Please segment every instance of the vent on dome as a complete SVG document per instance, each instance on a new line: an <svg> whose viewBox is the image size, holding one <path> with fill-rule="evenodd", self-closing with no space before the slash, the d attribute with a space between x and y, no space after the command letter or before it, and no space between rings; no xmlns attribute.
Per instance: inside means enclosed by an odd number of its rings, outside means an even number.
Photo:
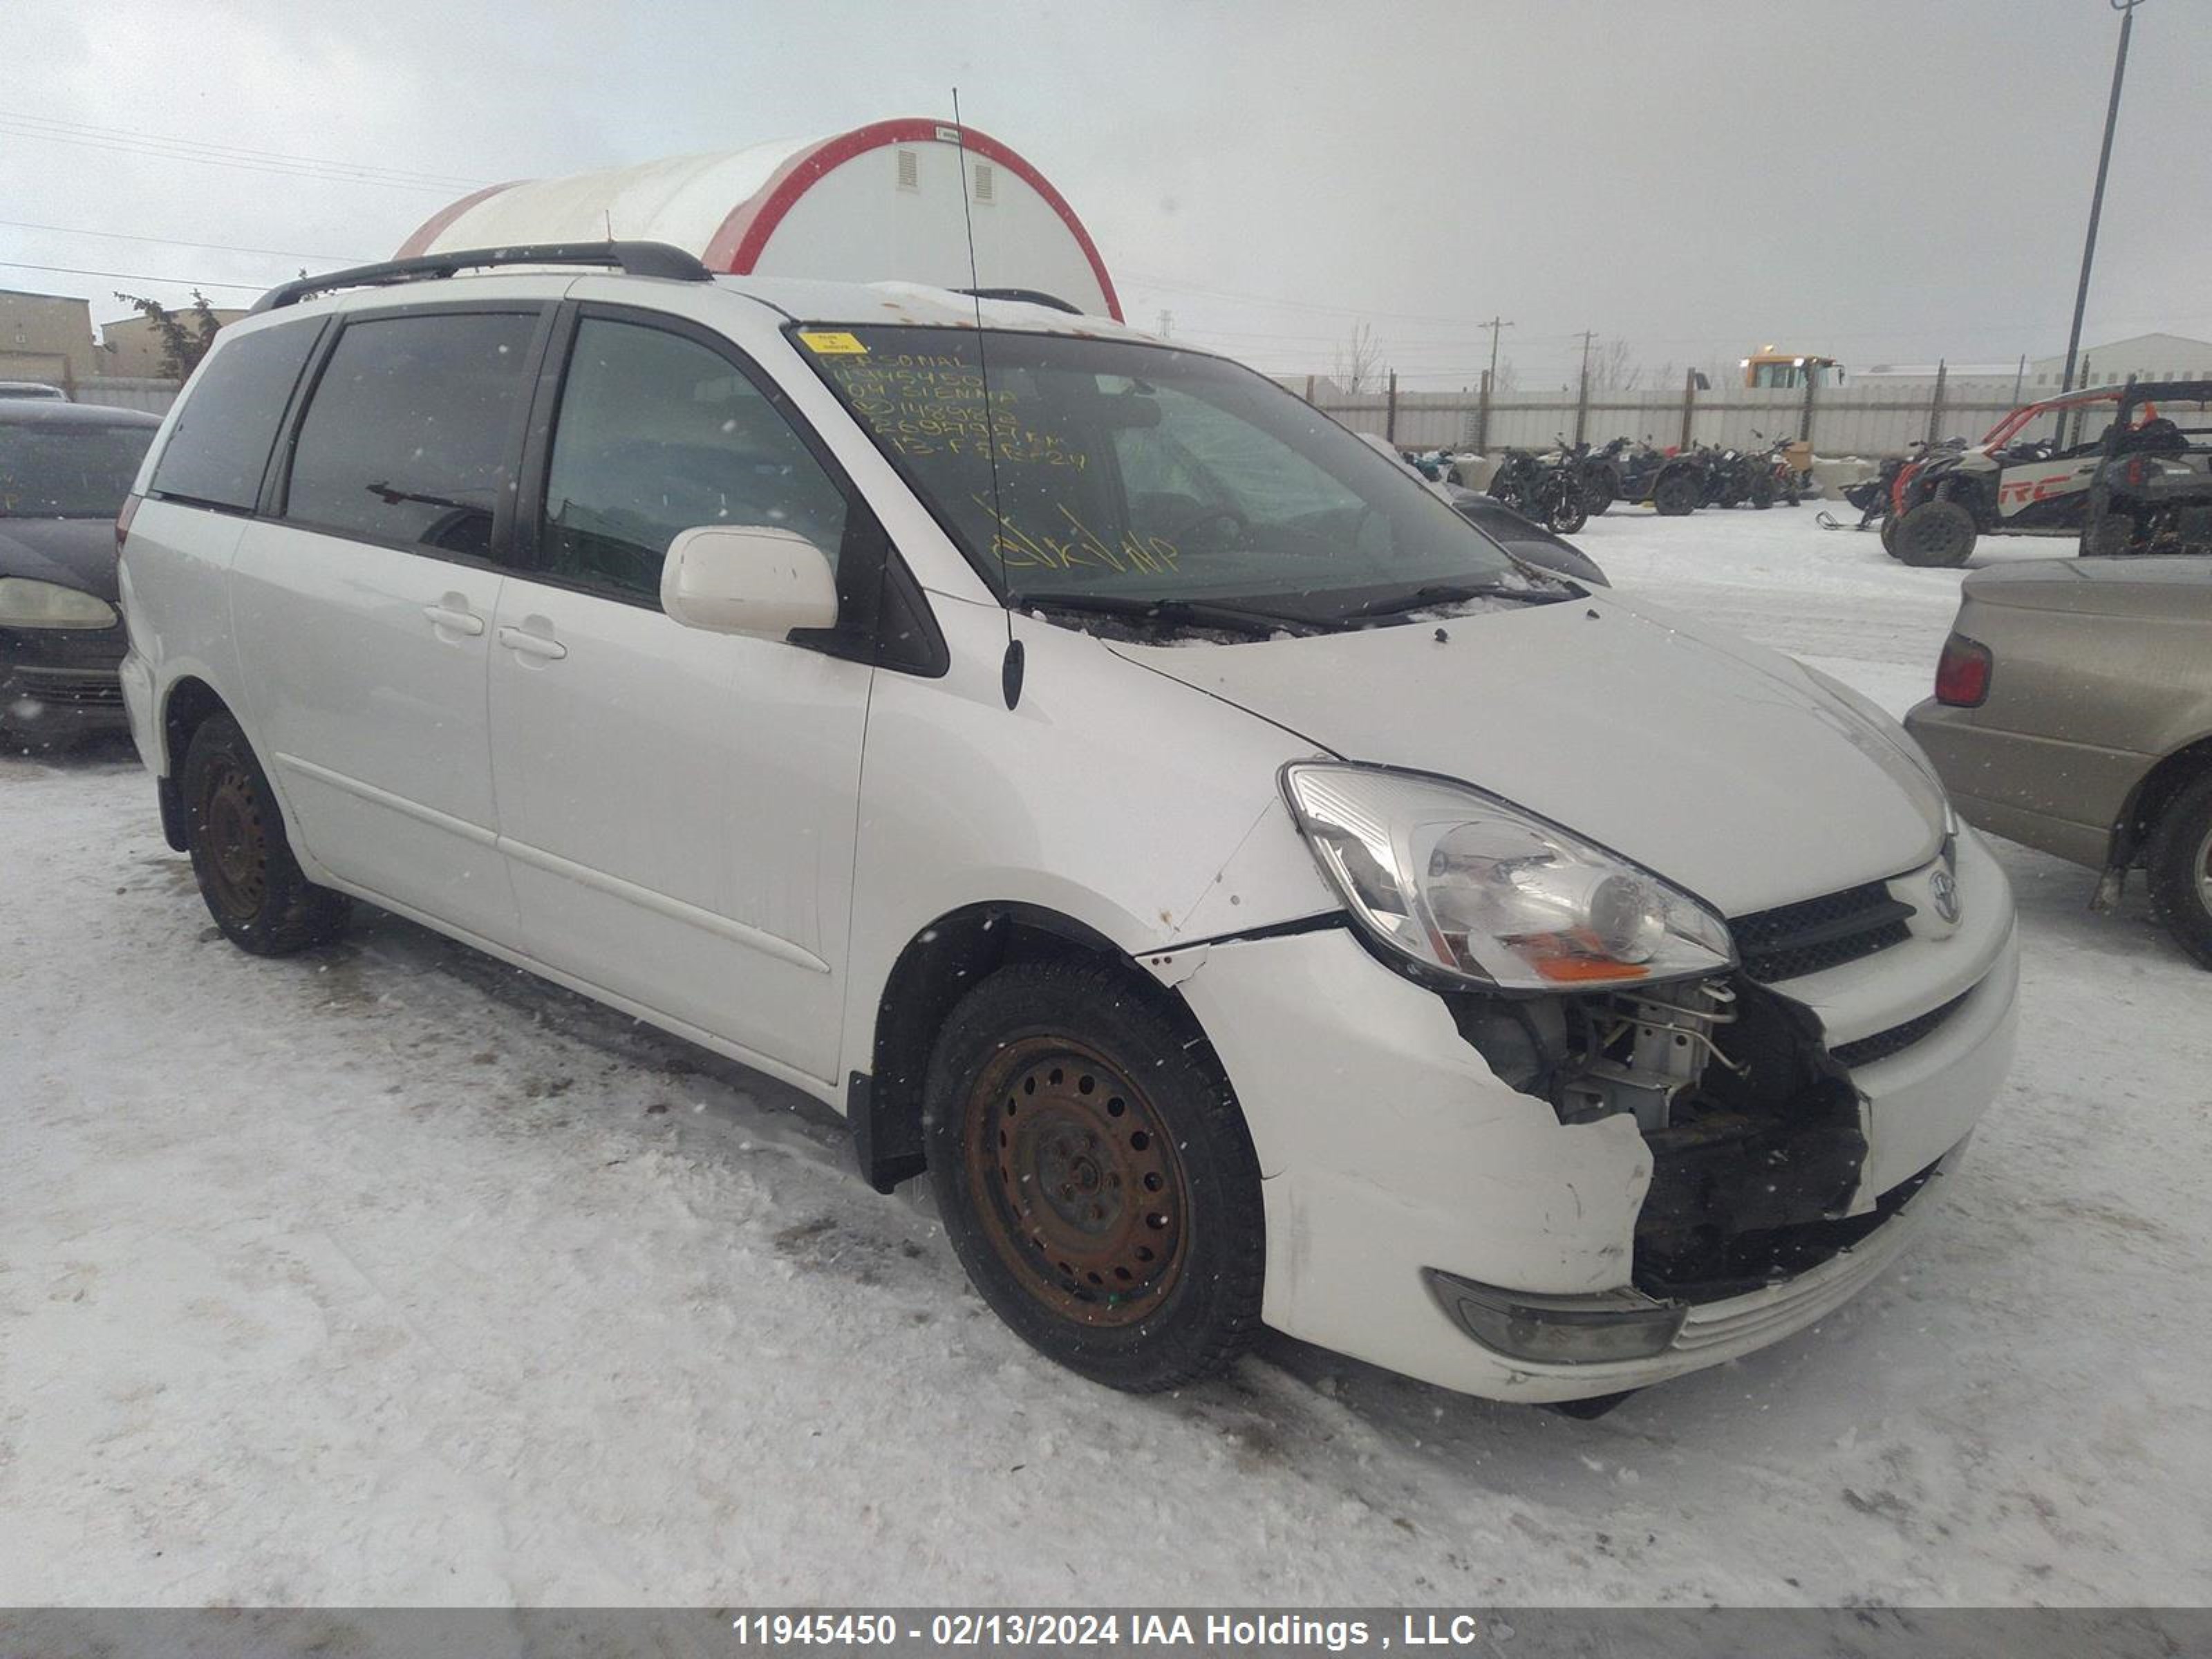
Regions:
<svg viewBox="0 0 2212 1659"><path fill-rule="evenodd" d="M974 198L978 204L989 204L994 200L994 169L991 163L978 161L974 167Z"/></svg>
<svg viewBox="0 0 2212 1659"><path fill-rule="evenodd" d="M918 190L919 185L917 153L909 149L902 149L896 151L896 183L898 188L905 190Z"/></svg>

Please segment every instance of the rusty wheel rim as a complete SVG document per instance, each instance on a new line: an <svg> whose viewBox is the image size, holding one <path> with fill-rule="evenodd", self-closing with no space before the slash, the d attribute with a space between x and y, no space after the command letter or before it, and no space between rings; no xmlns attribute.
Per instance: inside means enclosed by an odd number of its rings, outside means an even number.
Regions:
<svg viewBox="0 0 2212 1659"><path fill-rule="evenodd" d="M203 824L208 855L204 865L213 895L224 914L236 920L248 920L259 910L266 889L266 836L251 781L236 764L222 760L212 768L203 807Z"/></svg>
<svg viewBox="0 0 2212 1659"><path fill-rule="evenodd" d="M984 1231L996 1254L1032 1297L1060 1316L1090 1325L1114 1327L1138 1324L1164 1304L1182 1274L1189 1231L1188 1188L1173 1139L1147 1095L1096 1052L1065 1038L1036 1036L1001 1048L969 1091L963 1136L969 1186Z"/></svg>

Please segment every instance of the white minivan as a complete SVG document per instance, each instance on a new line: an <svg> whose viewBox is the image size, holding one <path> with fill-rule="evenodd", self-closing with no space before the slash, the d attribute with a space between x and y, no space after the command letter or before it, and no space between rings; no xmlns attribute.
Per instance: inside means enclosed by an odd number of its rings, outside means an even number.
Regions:
<svg viewBox="0 0 2212 1659"><path fill-rule="evenodd" d="M791 1083L842 1111L877 1188L927 1172L949 1235L980 1292L1025 1340L1091 1378L1133 1390L1172 1387L1222 1366L1261 1325L1450 1388L1529 1402L1596 1400L1749 1352L1819 1319L1897 1256L2002 1079L2013 1043L2017 949L2006 880L1896 724L1820 673L1652 605L1519 564L1384 456L1259 374L1032 295L720 276L666 246L611 244L440 256L289 284L222 334L166 422L118 526L133 731L217 924L244 949L274 955L328 939L358 896Z"/></svg>

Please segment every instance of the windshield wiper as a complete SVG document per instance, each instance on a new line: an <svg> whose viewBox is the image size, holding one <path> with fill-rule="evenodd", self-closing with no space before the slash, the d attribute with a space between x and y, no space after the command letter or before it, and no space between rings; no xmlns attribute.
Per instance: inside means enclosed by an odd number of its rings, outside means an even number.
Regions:
<svg viewBox="0 0 2212 1659"><path fill-rule="evenodd" d="M1342 613L1345 620L1388 617L1429 608L1480 599L1492 599L1523 603L1546 603L1565 596L1565 590L1493 583L1471 584L1430 584L1416 588L1411 593L1395 595L1361 604Z"/></svg>
<svg viewBox="0 0 2212 1659"><path fill-rule="evenodd" d="M1281 629L1313 631L1327 625L1305 617L1210 601L1089 593L1017 592L1009 595L1008 604L1016 609L1032 609L1109 617L1139 625L1154 623L1237 632L1259 639Z"/></svg>

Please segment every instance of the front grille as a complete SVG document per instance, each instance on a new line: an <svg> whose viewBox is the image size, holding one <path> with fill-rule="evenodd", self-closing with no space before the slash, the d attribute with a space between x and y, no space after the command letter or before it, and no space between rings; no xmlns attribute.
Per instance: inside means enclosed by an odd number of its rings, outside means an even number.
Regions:
<svg viewBox="0 0 2212 1659"><path fill-rule="evenodd" d="M1874 883L1734 919L1729 923L1747 976L1760 982L1791 980L1854 961L1905 942L1911 937L1906 921L1915 914L1913 907L1891 896L1885 882Z"/></svg>
<svg viewBox="0 0 2212 1659"><path fill-rule="evenodd" d="M124 702L121 684L116 670L80 670L19 666L15 672L15 695L45 702L85 708L121 708Z"/></svg>
<svg viewBox="0 0 2212 1659"><path fill-rule="evenodd" d="M1958 1011L1967 998L1965 994L1903 1024L1832 1049L1832 1057L1849 1069L1871 1064L1899 1053L1930 1035Z"/></svg>

